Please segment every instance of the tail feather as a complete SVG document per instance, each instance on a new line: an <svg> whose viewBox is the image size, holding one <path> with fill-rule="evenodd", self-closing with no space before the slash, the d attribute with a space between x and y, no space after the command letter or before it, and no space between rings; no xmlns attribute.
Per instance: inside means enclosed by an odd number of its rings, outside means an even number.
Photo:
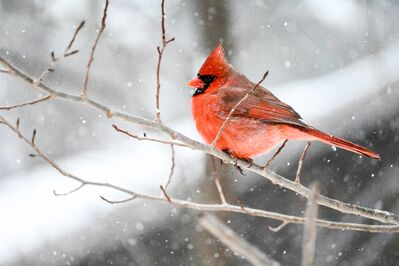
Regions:
<svg viewBox="0 0 399 266"><path fill-rule="evenodd" d="M325 133L313 128L306 128L306 132L311 135L315 137L318 140L328 144L336 146L349 151L370 157L376 159L380 159L380 155L366 148L345 140L336 137Z"/></svg>

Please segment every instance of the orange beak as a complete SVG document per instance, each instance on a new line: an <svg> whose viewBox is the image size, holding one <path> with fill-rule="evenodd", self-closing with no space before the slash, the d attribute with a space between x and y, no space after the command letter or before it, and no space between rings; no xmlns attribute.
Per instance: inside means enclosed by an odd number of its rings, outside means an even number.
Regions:
<svg viewBox="0 0 399 266"><path fill-rule="evenodd" d="M195 88L203 88L205 84L204 83L202 80L196 77L196 78L191 79L187 84L189 86Z"/></svg>

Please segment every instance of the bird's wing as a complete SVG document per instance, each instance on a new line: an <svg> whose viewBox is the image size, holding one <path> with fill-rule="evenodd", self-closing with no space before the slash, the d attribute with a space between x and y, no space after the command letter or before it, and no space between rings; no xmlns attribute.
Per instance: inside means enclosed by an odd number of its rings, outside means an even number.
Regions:
<svg viewBox="0 0 399 266"><path fill-rule="evenodd" d="M272 123L283 123L301 126L306 126L306 124L302 122L300 116L293 108L281 101L269 91L260 86L259 86L238 106L236 108L231 117L246 117ZM220 115L221 116L227 117L230 111L247 93L252 88L242 87L232 87L226 86L221 88L216 92L222 101L223 110L221 110Z"/></svg>

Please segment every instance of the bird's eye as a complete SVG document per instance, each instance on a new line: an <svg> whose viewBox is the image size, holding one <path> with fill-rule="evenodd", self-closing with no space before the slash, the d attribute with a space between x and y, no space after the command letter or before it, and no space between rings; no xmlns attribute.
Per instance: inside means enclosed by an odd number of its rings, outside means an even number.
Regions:
<svg viewBox="0 0 399 266"><path fill-rule="evenodd" d="M193 95L194 96L204 93L206 90L215 79L216 78L215 75L210 75L212 74L206 75L201 75L199 72L197 75L198 79L200 79L204 84L205 85L201 88L197 88Z"/></svg>
<svg viewBox="0 0 399 266"><path fill-rule="evenodd" d="M204 88L207 88L215 79L216 78L215 75L210 74L208 75L203 75L199 74L196 76L204 82Z"/></svg>

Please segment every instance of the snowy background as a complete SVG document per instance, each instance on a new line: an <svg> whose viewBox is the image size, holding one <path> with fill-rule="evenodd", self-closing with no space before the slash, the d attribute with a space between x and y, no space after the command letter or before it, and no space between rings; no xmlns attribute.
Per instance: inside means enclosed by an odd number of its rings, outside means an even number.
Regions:
<svg viewBox="0 0 399 266"><path fill-rule="evenodd" d="M296 1L188 1L166 0L166 34L177 39L166 48L162 69L161 108L162 122L200 141L191 118L190 107L190 90L185 85L196 73L206 56L220 41L224 43L228 58L235 67L254 81L258 81L267 69L271 72L263 85L297 110L307 122L323 130L371 148L382 155L382 161L376 161L320 144L312 145L303 170L303 182L306 186L314 180L320 180L322 194L348 202L399 213L398 159L399 155L399 4L395 1L316 0ZM0 265L226 265L249 264L235 255L197 225L197 212L171 207L166 204L137 200L121 205L110 205L99 199L99 194L114 199L123 199L125 195L102 189L87 187L67 197L55 197L52 191L65 192L77 186L38 158L29 157L30 149L5 127L0 127ZM66 170L93 180L105 181L142 192L159 194L159 187L166 179L170 165L170 147L159 144L138 142L115 132L111 125L116 122L139 134L155 136L156 132L110 120L88 107L57 100L11 111L0 111L10 120L21 119L21 128L28 136L35 127L38 131L36 144ZM50 62L50 52L62 53L79 23L87 20L74 46L80 53L57 64L56 71L46 77L45 82L61 91L79 94L83 82L85 66L102 12L103 1L0 0L0 54L31 75L38 76ZM154 118L156 46L160 44L160 1L115 1L111 0L106 29L97 49L89 83L89 96L118 110L149 118ZM376 234L318 229L316 265L391 265L398 261L399 240L396 234ZM296 264L301 253L302 226L289 225L277 234L267 229L274 221L235 214L221 214L221 218L239 234L284 265ZM223 183L231 203L239 196L248 206L290 214L301 215L306 201L252 174L242 176L226 166ZM213 203L217 200L208 168L208 159L204 154L177 147L177 166L170 193L175 197ZM22 82L6 75L0 75L0 105L13 104L38 97L38 93ZM273 169L287 177L294 176L298 157L305 143L288 143L287 147L273 165ZM339 221L372 222L320 208L320 217ZM263 163L270 154L256 159Z"/></svg>

